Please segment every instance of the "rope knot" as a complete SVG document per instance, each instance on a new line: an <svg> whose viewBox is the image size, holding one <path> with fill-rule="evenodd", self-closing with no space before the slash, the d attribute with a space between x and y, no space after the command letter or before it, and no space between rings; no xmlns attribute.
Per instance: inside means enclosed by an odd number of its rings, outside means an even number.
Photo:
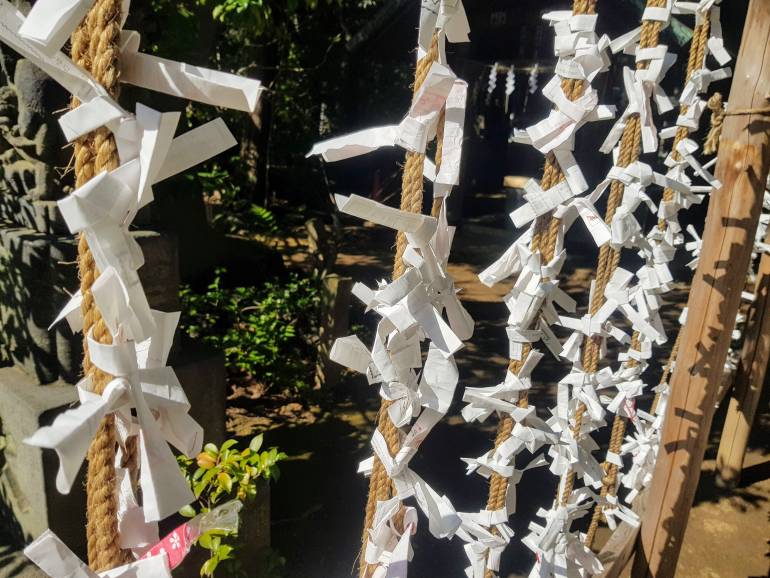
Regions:
<svg viewBox="0 0 770 578"><path fill-rule="evenodd" d="M708 108L713 112L723 111L724 109L723 97L721 93L716 92L708 99L707 104Z"/></svg>
<svg viewBox="0 0 770 578"><path fill-rule="evenodd" d="M710 121L710 128L707 136L705 140L703 149L704 153L710 155L715 154L718 150L725 114L725 107L722 94L716 91L707 101L707 107L712 111Z"/></svg>

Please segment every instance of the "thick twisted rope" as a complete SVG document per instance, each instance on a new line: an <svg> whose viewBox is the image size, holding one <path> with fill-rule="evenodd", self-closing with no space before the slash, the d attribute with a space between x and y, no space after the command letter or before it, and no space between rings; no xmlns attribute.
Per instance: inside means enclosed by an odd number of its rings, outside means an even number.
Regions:
<svg viewBox="0 0 770 578"><path fill-rule="evenodd" d="M705 62L707 46L710 33L710 19L706 18L703 22L696 26L691 42L685 81L685 87L696 70L702 68ZM678 126L672 146L672 157L677 162L681 160L681 156L678 151L677 148L680 143L689 137L690 129L686 127ZM670 202L674 197L675 193L670 187L664 188L663 199L664 202ZM684 115L688 110L689 106L683 105L680 108L680 115ZM662 218L659 222L659 228L665 231L666 223Z"/></svg>
<svg viewBox="0 0 770 578"><path fill-rule="evenodd" d="M365 518L362 539L362 553L359 564L359 577L369 578L378 566L367 564L363 553L366 547L369 531L372 527L377 503L391 498L394 494L394 487L382 463L375 454L369 484L369 490L365 511ZM407 152L402 180L402 190L400 206L401 210L414 213L421 213L423 202L423 173L425 154ZM389 419L388 409L392 402L382 400L378 416L377 428L386 440L390 455L395 456L400 448L401 438L399 429ZM425 81L432 64L438 61L439 53L439 32L434 32L430 48L425 56L419 60L416 67L413 94L417 93ZM394 280L404 274L406 267L403 261L403 255L408 244L405 234L399 232L397 236L396 254L393 271ZM403 514L403 507L396 519L397 526L401 525ZM440 210L440 204L434 203L434 210ZM437 165L441 160L437 154ZM439 127L443 125L443 115Z"/></svg>
<svg viewBox="0 0 770 578"><path fill-rule="evenodd" d="M539 251L543 257L543 262L548 262L553 258L561 219L554 218L551 212L536 219L534 231L530 246L532 253ZM504 507L508 486L508 478L493 472L490 479L486 510L495 511ZM540 185L543 190L547 190L561 182L566 178L553 153L549 153L546 158ZM494 444L495 451L510 437L515 422L510 415L502 415L499 421ZM574 101L581 97L585 88L585 82L577 79L562 79L561 88L569 100ZM596 0L573 0L573 14L595 14ZM522 346L521 359L511 359L507 370L516 375L520 373L525 360L532 348L530 344ZM529 393L525 390L519 394L517 405L523 408L529 407ZM495 574L492 570L486 569L485 578L494 578Z"/></svg>
<svg viewBox="0 0 770 578"><path fill-rule="evenodd" d="M438 121L436 136L437 145L436 147L435 160L436 174L440 170L443 154L443 150L444 128L446 116L446 108L442 108ZM431 216L438 219L445 200L444 197L436 197L432 198Z"/></svg>
<svg viewBox="0 0 770 578"><path fill-rule="evenodd" d="M703 149L704 153L709 155L716 154L718 150L724 119L728 116L753 115L770 115L770 107L761 107L746 109L742 109L727 111L723 102L723 96L717 92L708 100L707 105L711 111L710 124L710 129L705 140Z"/></svg>
<svg viewBox="0 0 770 578"><path fill-rule="evenodd" d="M658 388L649 412L654 415L660 401L662 389L668 383L678 352L682 334L680 326L674 345L671 350L660 379ZM586 533L585 543L589 548L593 546L600 521L603 517L602 508L597 504L594 509L589 527ZM600 497L604 498L612 489L616 489L617 475L617 467L608 470L606 462L603 466L605 473ZM625 432L626 421L616 419L613 423L610 445L610 452L613 447L620 449Z"/></svg>
<svg viewBox="0 0 770 578"><path fill-rule="evenodd" d="M691 78L695 71L701 68L705 62L707 44L710 32L710 18L704 18L703 22L697 25L694 31L690 47L685 81L685 85ZM600 495L603 500L607 495L615 496L617 492L618 465L606 460L602 465L604 473ZM608 453L619 454L627 427L627 418L617 413L613 421ZM589 548L593 546L600 521L603 519L603 506L598 502L594 508L592 518L586 534L586 544ZM672 155L675 161L679 161L680 157L676 147L690 135L690 129L681 126L677 128L672 147ZM673 200L675 193L671 188L666 187L662 196L663 202L669 202ZM632 337L631 349L638 349L640 336L636 330ZM664 231L667 227L667 221L661 218L658 223L659 230ZM626 365L633 367L638 365L638 361L630 359ZM684 115L689 108L683 104L680 108L680 114Z"/></svg>
<svg viewBox="0 0 770 578"><path fill-rule="evenodd" d="M709 155L713 155L718 151L719 143L722 131L722 127L725 116L725 111L722 93L716 92L711 96L707 102L707 106L711 112L710 121L710 129L704 142L703 153Z"/></svg>
<svg viewBox="0 0 770 578"><path fill-rule="evenodd" d="M589 315L595 315L603 305L605 300L604 294L607 284L620 262L621 250L612 248L609 243L601 246L597 267L594 294L589 307ZM639 115L634 113L628 120L622 134L617 165L625 168L639 159L641 151L641 125ZM600 336L587 336L584 341L583 354L583 368L586 373L596 373L599 368L602 341ZM640 48L650 48L658 45L660 31L662 27L662 22L643 20L640 40L639 44ZM605 217L605 222L610 225L617 209L621 203L625 187L621 181L613 180L610 189ZM559 505L566 505L573 490L575 481L575 469L570 468L564 479L559 492ZM575 440L580 438L586 407L581 401L576 409L572 434ZM667 0L648 0L646 7L664 7ZM648 61L639 61L636 69L645 69L648 65Z"/></svg>
<svg viewBox="0 0 770 578"><path fill-rule="evenodd" d="M87 490L87 540L89 567L95 571L109 570L130 560L130 553L120 549L117 513L117 491L115 474L116 435L113 416L109 415L102 422L88 451ZM85 20L73 34L71 53L73 61L89 71L100 84L113 96L117 96L119 75L118 65L121 5L120 0L97 0ZM99 273L85 236L81 234L78 244L78 267L82 297L84 359L82 365L84 374L91 379L93 392L101 394L112 378L91 364L87 339L89 335L100 343L112 343L112 337L95 304L91 288ZM116 169L119 163L117 148L110 132L104 127L78 140L75 145L76 186L80 187L101 171ZM80 103L73 101L73 107Z"/></svg>
<svg viewBox="0 0 770 578"><path fill-rule="evenodd" d="M406 152L405 162L402 179L402 189L400 205L401 210L414 213L422 212L423 194L423 178L424 164L426 155L422 153ZM438 62L439 50L438 31L433 36L430 48L425 56L418 61L415 72L415 80L413 88L413 95L417 93L425 81L433 63ZM406 267L402 257L408 245L406 235L400 231L397 236L397 245L392 278L397 279L405 272Z"/></svg>

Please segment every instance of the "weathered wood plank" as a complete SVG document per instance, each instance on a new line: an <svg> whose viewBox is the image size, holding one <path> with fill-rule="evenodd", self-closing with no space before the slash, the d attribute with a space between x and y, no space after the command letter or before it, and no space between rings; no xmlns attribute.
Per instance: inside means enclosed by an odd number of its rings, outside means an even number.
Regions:
<svg viewBox="0 0 770 578"><path fill-rule="evenodd" d="M764 185L770 163L770 116L756 115L726 116L716 172L724 186L711 196L704 235L704 243L688 303L690 314L683 330L682 341L671 382L671 394L667 408L661 446L639 539L632 574L636 578L647 576L674 577L688 518L699 479L702 461L714 412L715 400L745 279L762 202ZM727 111L766 107L770 93L770 3L766 0L751 0Z"/></svg>
<svg viewBox="0 0 770 578"><path fill-rule="evenodd" d="M717 470L718 480L723 486L732 487L737 485L740 479L746 447L761 395L770 356L770 255L763 253L759 264L754 295L755 299L748 311L745 337L721 437L717 458ZM770 240L769 234L765 242Z"/></svg>

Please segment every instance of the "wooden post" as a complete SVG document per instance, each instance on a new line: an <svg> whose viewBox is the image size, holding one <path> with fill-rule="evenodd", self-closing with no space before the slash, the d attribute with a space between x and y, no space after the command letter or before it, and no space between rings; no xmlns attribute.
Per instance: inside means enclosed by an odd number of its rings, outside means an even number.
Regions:
<svg viewBox="0 0 770 578"><path fill-rule="evenodd" d="M748 440L764 384L768 362L770 358L770 255L763 253L759 264L754 295L755 299L749 310L746 326L745 340L743 345L721 437L717 459L717 482L724 487L735 487L739 482ZM765 241L770 243L770 234Z"/></svg>
<svg viewBox="0 0 770 578"><path fill-rule="evenodd" d="M347 334L349 327L349 312L353 281L348 277L341 277L336 274L328 274L323 279L323 291L321 309L322 321L319 328L318 357L315 370L314 389L331 388L337 385L342 367L329 359L329 355L335 340Z"/></svg>
<svg viewBox="0 0 770 578"><path fill-rule="evenodd" d="M723 184L721 189L712 193L703 237L704 243L688 301L689 313L671 382L671 392L666 412L660 451L643 520L632 573L633 578L650 576L667 577L674 576L688 518L699 479L702 461L714 412L715 401L745 280L762 203L764 187L770 163L770 116L758 114L744 114L725 117L716 174ZM770 2L766 0L751 0L749 7L727 112L767 107L770 94Z"/></svg>

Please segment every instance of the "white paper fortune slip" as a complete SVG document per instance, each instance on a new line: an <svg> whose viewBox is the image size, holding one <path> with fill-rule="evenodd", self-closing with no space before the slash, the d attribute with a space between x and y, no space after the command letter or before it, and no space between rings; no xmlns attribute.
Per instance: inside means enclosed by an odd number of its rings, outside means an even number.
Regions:
<svg viewBox="0 0 770 578"><path fill-rule="evenodd" d="M45 530L42 535L24 549L24 554L51 578L172 578L165 553L145 559L136 561L113 569L101 572L92 571L54 534L49 530Z"/></svg>
<svg viewBox="0 0 770 578"><path fill-rule="evenodd" d="M624 312L639 333L638 345L620 354L621 366L613 378L616 396L601 396L609 409L630 419L635 431L627 436L619 455L631 455L631 467L626 471L621 470L619 484L630 490L624 499L629 504L650 483L660 442L659 435L668 395L668 385L664 383L654 389L657 401L655 415L651 415L636 407L636 399L645 388L643 373L652 354L652 348L657 337L665 338L660 319L661 297L671 289L673 278L666 265L674 259L677 249L685 242L678 219L679 212L701 202L702 194L721 184L693 157L699 146L693 140L680 138L679 147L666 158L665 163L671 169L665 176L667 183L657 183L675 191L672 200L660 204L659 216L665 226L654 225L646 236L638 239L637 247L646 264L637 271L638 285L625 290L630 297ZM706 66L709 51L723 67L730 59L721 41L721 25L719 21L719 8L713 0L702 0L698 2L675 2L674 12L695 14L695 23L710 22L710 37L705 51L682 91L680 104L692 108L678 118L678 124L689 132L697 130L704 103L699 94L707 91L712 81L728 77L731 71L723 68L711 72ZM637 521L615 502L603 505L611 513L608 523L615 524L614 517L633 525ZM696 258L690 265L696 264L701 241L697 231L689 225L688 230L695 241L685 244L686 249L694 252ZM707 182L709 186L693 185L687 169ZM662 139L678 136L676 126L659 132ZM609 463L617 463L621 457L608 452L606 459ZM691 58L695 55L691 46Z"/></svg>
<svg viewBox="0 0 770 578"><path fill-rule="evenodd" d="M103 90L91 78L59 53L49 59L4 28L7 35L30 58L53 70L53 75L68 88L82 88L98 95L81 109L83 113L67 115L63 127L68 137L82 134L104 122L125 121L139 129L132 132L119 131L119 148L137 155L110 173L103 173L60 203L71 230L86 232L95 257L104 274L94 286L94 295L114 336L129 335L143 340L156 328L141 286L135 278L135 271L143 262L140 250L124 231L137 207L151 199L149 184L156 181L168 155L178 114L174 113L160 114L139 104L136 121L99 93ZM83 402L81 406L62 415L52 428L42 428L28 442L56 449L63 463L56 481L60 491L68 492L100 419L109 412L120 412L127 406L137 408L143 443L150 439L158 448L166 446L161 431L166 427L169 439L189 454L200 446L200 428L185 414L190 406L170 368L142 366L134 372L129 358L116 366L113 362L110 373L130 378L112 382L103 396L94 396L82 389ZM191 500L186 483L182 480L172 455L163 463L157 460L157 449L150 452L142 451L143 466L140 474L145 496L146 514L151 519L161 519ZM177 165L166 169L167 175L188 165L201 155L201 150L191 150L188 137L179 142L174 159ZM215 133L221 135L212 139L215 148L220 148L230 135L220 122L192 132L198 136ZM3 22L17 25L24 20L4 3L0 7L10 17ZM106 360L98 358L101 345L92 343L92 359L97 366ZM153 392L154 383L178 399L172 400ZM76 327L80 322L73 318L75 308L67 306L64 313ZM111 202L105 204L104 187L110 188ZM134 373L145 376L132 383ZM149 411L151 406L158 412L158 418ZM154 404L161 399L162 410ZM56 76L58 67L65 72ZM167 330L164 339L171 341ZM70 302L78 303L78 295Z"/></svg>
<svg viewBox="0 0 770 578"><path fill-rule="evenodd" d="M411 152L424 153L428 142L435 136L441 110L448 106L452 109L451 122L445 125L449 130L450 147L448 153L450 154L448 172L456 163L455 141L462 141L462 125L459 121L458 109L462 107L464 119L465 96L463 92L463 86L467 86L465 82L458 79L450 69L438 63L434 62L418 92L414 96L409 112L399 125L389 125L371 128L316 143L307 156L320 155L326 162L334 162L368 153L383 147L399 146ZM447 175L442 175L442 181L453 178L451 172Z"/></svg>
<svg viewBox="0 0 770 578"><path fill-rule="evenodd" d="M57 477L57 489L63 493L68 493L102 419L107 413L116 412L130 423L135 419L142 433L140 440L140 453L141 457L140 482L143 492L146 521L161 520L189 502L192 497L166 442L171 442L181 451L189 455L196 455L202 444L202 431L199 425L187 415L190 405L172 369L165 366L178 315L155 312L157 332L144 343L135 346L133 342L109 345L100 344L89 338L89 349L94 365L115 377L100 396L88 391L90 381L86 379L79 384L81 405L60 415L51 426L42 427L24 442L31 445L54 449L60 458L60 468ZM142 352L141 359L137 359L137 350Z"/></svg>
<svg viewBox="0 0 770 578"><path fill-rule="evenodd" d="M559 402L548 422L539 418L535 407L518 408L519 399L531 386L531 373L543 355L541 348L575 359L584 336L580 330L610 334L606 318L577 320L575 335L562 344L550 327L564 318L558 309L574 313L577 303L559 288L560 270L567 257L566 234L579 216L599 247L611 241L611 230L596 211L592 197L577 197L590 188L573 154L576 131L588 122L613 118L614 109L599 104L598 93L589 83L609 67L609 38L595 35L596 15L574 15L569 11L557 11L544 14L556 33L554 49L559 59L555 75L542 90L554 106L548 117L522 131L516 130L513 141L531 145L544 154L551 153L563 177L545 190L533 179L525 186L524 205L510 215L516 227L523 227L548 214L548 229L554 236L538 234L538 242L533 244L533 225L512 244L505 254L479 276L483 282L491 285L513 275L515 284L504 300L510 312L507 330L510 342L510 358L522 363L517 373L508 372L505 381L492 387L466 388L463 415L467 421L485 419L494 413L510 418L515 424L509 436L479 458L464 458L469 471L485 476L496 474L506 478L508 491L503 509L497 512L482 511L464 518L466 551L470 564L465 573L471 578L481 578L499 570L500 556L514 534L505 523L515 510L515 489L525 470L545 462L522 460L522 453L548 446L552 460L551 471L560 476L573 466L578 478L594 479L601 476L601 467L591 454L595 446L590 439L574 439L570 427L570 414L584 398L592 403L592 413L586 413L581 435L597 428L602 410L596 395L591 395L591 383L559 388ZM532 522L528 546L534 550L538 561L532 575L541 577L581 575L601 570L601 564L580 545L581 535L570 530L571 520L588 511L591 502L579 505L575 504L537 513L548 521L546 528ZM583 80L583 92L573 101L561 88L565 79ZM554 244L543 247L544 237ZM581 494L580 503L590 498Z"/></svg>
<svg viewBox="0 0 770 578"><path fill-rule="evenodd" d="M36 44L47 54L52 54L60 50L75 29L83 21L95 0L38 0L33 5L24 23L19 30L19 34L25 39Z"/></svg>
<svg viewBox="0 0 770 578"><path fill-rule="evenodd" d="M419 246L425 246L436 231L437 223L435 218L417 213L412 213L393 208L357 195L346 197L342 195L335 195L335 200L340 211L411 235Z"/></svg>
<svg viewBox="0 0 770 578"><path fill-rule="evenodd" d="M207 104L252 113L256 111L260 95L264 89L259 81L223 72L208 69L138 52L141 37L137 31L121 31L121 82L131 84L166 94Z"/></svg>
<svg viewBox="0 0 770 578"><path fill-rule="evenodd" d="M60 49L94 4L92 0L37 0L27 17L6 0L0 0L0 40L45 72L81 102L79 107L62 115L59 123L68 142L104 126L114 134L120 165L112 171L101 173L58 203L70 231L84 234L101 274L91 290L113 340L110 345L98 343L87 335L92 364L114 377L100 396L92 392L89 378L79 382L80 405L59 415L52 425L41 428L26 440L30 444L55 450L61 462L56 481L58 490L68 493L103 417L113 415L117 442L115 474L118 510L119 545L139 555L157 539L157 521L170 515L195 498L183 477L168 444L190 456L201 450L203 431L188 414L190 403L167 360L179 315L150 310L137 270L145 263L142 251L129 229L138 210L153 199L152 185L230 148L236 142L220 118L174 138L180 113L160 113L138 103L134 115L120 107L90 74L72 62ZM262 88L258 81L138 53L139 34L127 32L121 36L121 80L184 98L254 113ZM88 577L162 578L170 575L165 554L154 556L106 572L92 573L49 531L25 550L28 556L53 578ZM121 465L128 440L135 435L138 440L140 463L138 484L142 491L141 508L134 492L135 481ZM82 330L81 293L76 292L57 319L66 318L74 330ZM120 25L124 23L130 3L124 0Z"/></svg>

